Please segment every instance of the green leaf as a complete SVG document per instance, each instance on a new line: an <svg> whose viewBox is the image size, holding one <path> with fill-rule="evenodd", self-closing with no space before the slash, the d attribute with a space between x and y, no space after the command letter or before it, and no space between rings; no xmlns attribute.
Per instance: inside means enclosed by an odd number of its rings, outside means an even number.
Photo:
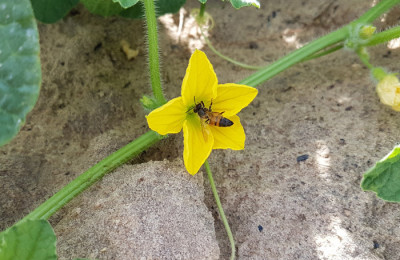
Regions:
<svg viewBox="0 0 400 260"><path fill-rule="evenodd" d="M57 259L56 250L56 237L50 224L46 220L40 219L42 220L28 220L13 226L0 234L0 259L5 260L26 260L37 259L44 260Z"/></svg>
<svg viewBox="0 0 400 260"><path fill-rule="evenodd" d="M76 6L79 0L56 0L58 1L50 0L30 0L34 11L35 16L40 22L47 23L54 23L61 19L75 6Z"/></svg>
<svg viewBox="0 0 400 260"><path fill-rule="evenodd" d="M174 13L178 12L181 7L185 4L186 0L159 0L155 2L156 12L157 12L157 16L160 16L169 13ZM143 5L141 4L137 4L121 12L120 15L127 18L138 19L140 19L144 17Z"/></svg>
<svg viewBox="0 0 400 260"><path fill-rule="evenodd" d="M115 3L111 0L81 0L81 1L84 5L91 13L96 14L107 17L108 16L115 15L119 13L123 10L124 10L119 3Z"/></svg>
<svg viewBox="0 0 400 260"><path fill-rule="evenodd" d="M39 55L39 40L36 22L34 18L33 11L29 0L19 0L17 1L7 0L0 2L0 147L11 140L18 132L24 123L27 113L31 111L37 100L39 94L41 79L41 71Z"/></svg>
<svg viewBox="0 0 400 260"><path fill-rule="evenodd" d="M260 4L258 0L230 0L231 3L234 8L238 9L242 7L249 6L254 6L258 8L260 8Z"/></svg>
<svg viewBox="0 0 400 260"><path fill-rule="evenodd" d="M125 9L135 5L139 0L111 0L115 3L119 3L121 6L122 7Z"/></svg>
<svg viewBox="0 0 400 260"><path fill-rule="evenodd" d="M205 4L207 1L208 0L198 0L200 3Z"/></svg>
<svg viewBox="0 0 400 260"><path fill-rule="evenodd" d="M400 145L396 145L390 153L378 162L377 162L375 166L369 170L363 175L363 179L361 183L361 186L364 191L371 191L375 192L378 197L384 200L392 202L400 202Z"/></svg>

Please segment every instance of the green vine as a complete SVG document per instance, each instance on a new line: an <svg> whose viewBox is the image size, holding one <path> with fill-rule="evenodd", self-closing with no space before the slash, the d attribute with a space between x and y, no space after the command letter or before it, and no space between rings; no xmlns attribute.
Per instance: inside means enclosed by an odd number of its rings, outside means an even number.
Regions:
<svg viewBox="0 0 400 260"><path fill-rule="evenodd" d="M157 22L156 18L155 5L153 0L143 0L145 9L145 15L147 23L148 51L149 49L149 64L151 85L154 96L159 106L166 103L166 100L164 96L161 84L160 69L159 54L158 45Z"/></svg>
<svg viewBox="0 0 400 260"><path fill-rule="evenodd" d="M153 131L149 131L132 142L107 157L95 165L79 176L51 197L29 214L23 218L20 222L30 219L47 219L51 216L58 210L71 200L104 176L106 174L112 171L132 158L136 156L163 138L163 137Z"/></svg>

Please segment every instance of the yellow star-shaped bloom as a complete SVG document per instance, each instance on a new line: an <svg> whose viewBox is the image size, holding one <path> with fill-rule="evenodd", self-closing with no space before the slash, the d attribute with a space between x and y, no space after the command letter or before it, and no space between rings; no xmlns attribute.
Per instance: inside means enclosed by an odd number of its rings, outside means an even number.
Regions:
<svg viewBox="0 0 400 260"><path fill-rule="evenodd" d="M245 139L245 134L239 118L236 114L249 104L256 96L258 92L256 88L232 83L224 84L219 84L216 75L210 62L202 51L196 50L191 56L182 85L181 96L171 100L166 104L152 111L147 117L148 124L151 129L162 135L173 133L179 133L183 127L184 139L184 152L183 156L186 169L192 175L196 174L213 149L228 149L239 150L244 149ZM206 118L201 118L199 114L194 112L195 106L203 101L205 110L208 110L212 101L211 109L214 114L221 116L232 122L233 125L222 127L214 125Z"/></svg>

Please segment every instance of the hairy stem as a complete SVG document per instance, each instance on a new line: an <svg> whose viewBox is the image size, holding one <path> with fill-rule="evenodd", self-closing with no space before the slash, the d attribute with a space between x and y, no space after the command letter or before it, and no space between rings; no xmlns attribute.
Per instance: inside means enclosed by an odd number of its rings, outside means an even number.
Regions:
<svg viewBox="0 0 400 260"><path fill-rule="evenodd" d="M396 38L399 38L400 36L400 26L396 26L396 27L391 28L382 32L375 34L369 39L367 44L366 45L366 46L370 46L377 45L383 43L385 43Z"/></svg>
<svg viewBox="0 0 400 260"><path fill-rule="evenodd" d="M206 160L204 164L208 177L210 184L219 212L220 216L225 228L230 242L231 248L231 255L230 259L232 260L235 259L236 250L235 247L235 242L230 228L221 203L219 197L214 181L210 167L208 161Z"/></svg>
<svg viewBox="0 0 400 260"><path fill-rule="evenodd" d="M163 137L153 131L149 131L124 147L115 152L98 163L89 169L67 185L29 214L20 221L21 222L28 219L47 219L67 203L104 176L106 174L110 172L134 157L151 146L152 145L162 139Z"/></svg>
<svg viewBox="0 0 400 260"><path fill-rule="evenodd" d="M165 104L166 100L163 93L161 84L159 55L158 46L157 22L156 17L154 0L143 0L144 4L146 22L147 26L147 30L149 53L149 60L150 78L153 94L155 98L159 105Z"/></svg>
<svg viewBox="0 0 400 260"><path fill-rule="evenodd" d="M314 41L293 52L273 63L256 72L247 78L239 82L240 84L244 84L252 86L258 85L290 67L304 60L322 50L345 40L349 35L350 28L353 28L355 24L365 24L370 23L392 7L400 2L400 0L383 0L363 14L360 18L352 22L346 26L333 32Z"/></svg>

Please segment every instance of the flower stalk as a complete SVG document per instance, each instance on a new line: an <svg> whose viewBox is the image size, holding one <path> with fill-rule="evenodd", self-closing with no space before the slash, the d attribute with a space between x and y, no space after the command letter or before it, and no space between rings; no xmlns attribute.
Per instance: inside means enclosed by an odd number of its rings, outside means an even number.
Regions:
<svg viewBox="0 0 400 260"><path fill-rule="evenodd" d="M217 205L221 219L223 223L229 239L231 248L231 255L230 259L232 260L235 259L236 250L235 246L235 242L232 233L227 219L224 212L214 181L210 167L208 161L206 160L204 164L208 177L215 201Z"/></svg>

